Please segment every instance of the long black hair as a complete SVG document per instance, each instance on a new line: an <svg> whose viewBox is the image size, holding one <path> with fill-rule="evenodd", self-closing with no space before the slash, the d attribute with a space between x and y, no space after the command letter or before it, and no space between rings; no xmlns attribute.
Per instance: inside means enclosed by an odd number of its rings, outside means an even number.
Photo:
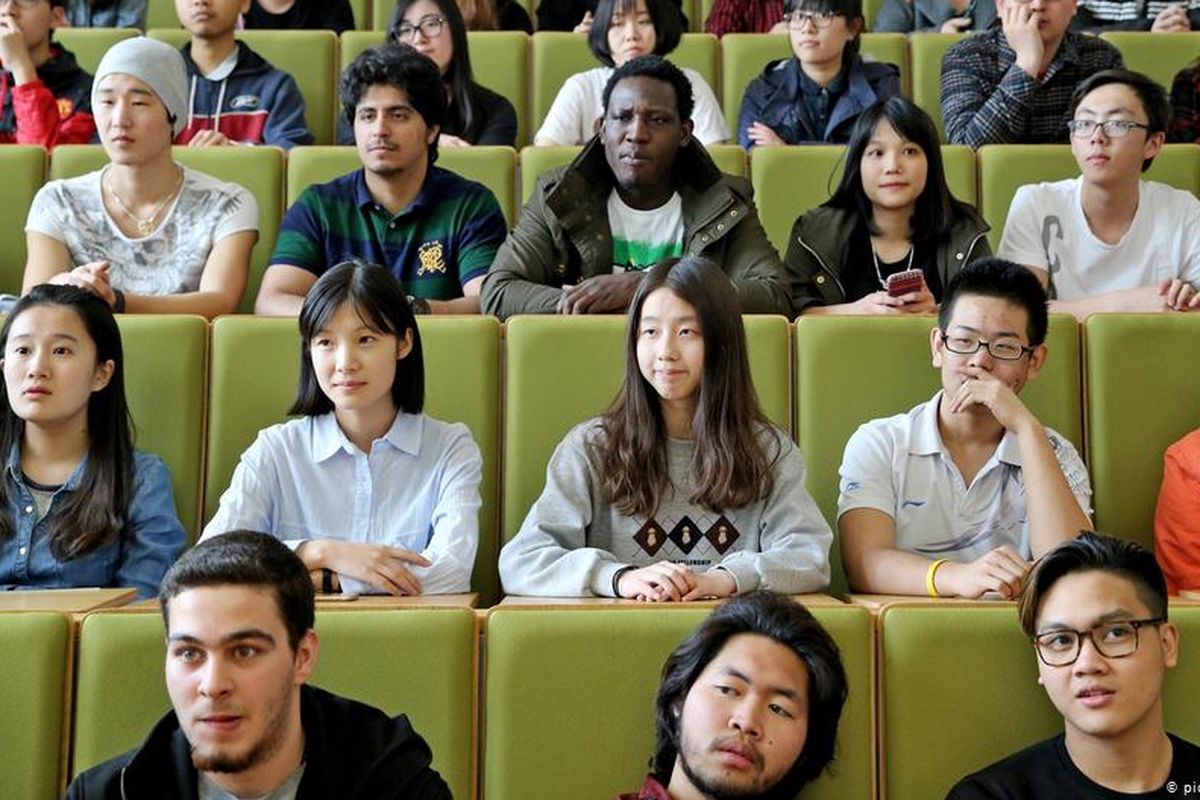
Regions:
<svg viewBox="0 0 1200 800"><path fill-rule="evenodd" d="M79 318L95 345L97 366L111 360L114 366L108 384L90 395L87 413L88 451L78 487L67 494L49 521L50 550L56 559L63 561L82 556L113 541L122 531L134 481L133 429L125 397L122 344L119 330L110 307L90 291L76 287L42 284L35 287L18 301L0 331L0 350L6 354L10 333L15 321L25 312L38 306L55 305L71 309ZM0 401L0 457L7 459L14 448L22 445L26 423L12 408L6 391ZM15 523L8 513L8 480L0 480L0 541L13 535Z"/></svg>
<svg viewBox="0 0 1200 800"><path fill-rule="evenodd" d="M655 28L656 42L652 53L665 57L679 45L686 23L679 5L669 0L643 0ZM638 0L598 0L592 25L588 37L589 48L600 62L610 67L615 66L608 42L608 35L613 15L619 11L622 15L635 15Z"/></svg>
<svg viewBox="0 0 1200 800"><path fill-rule="evenodd" d="M824 205L858 212L874 234L873 206L863 187L860 163L878 123L883 121L890 125L899 136L921 148L926 158L927 168L925 186L916 201L911 227L914 241L937 241L949 235L955 224L969 214L966 206L951 195L947 184L937 131L929 115L906 98L897 95L871 105L860 114L852 130L845 155L844 171L837 189Z"/></svg>

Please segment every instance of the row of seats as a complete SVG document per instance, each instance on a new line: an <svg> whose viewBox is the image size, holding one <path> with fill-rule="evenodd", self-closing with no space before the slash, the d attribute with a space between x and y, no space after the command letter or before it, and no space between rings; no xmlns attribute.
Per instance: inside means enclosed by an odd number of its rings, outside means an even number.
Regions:
<svg viewBox="0 0 1200 800"><path fill-rule="evenodd" d="M434 764L458 798L478 797L477 782L484 800L528 800L532 798L607 798L639 786L653 745L653 701L665 656L708 614L709 607L545 609L496 608L480 618L468 609L320 610L316 627L322 643L312 683L395 713L406 713L434 751ZM889 605L876 620L862 605L813 605L812 612L837 641L847 672L849 695L840 724L834 767L804 792L806 800L928 800L942 797L957 779L1029 744L1061 732L1061 721L1038 683L1033 651L1019 629L1013 604L970 605L945 602ZM52 613L0 614L1 703L8 719L25 721L0 728L0 781L9 800L51 800L62 775L73 775L137 744L170 705L163 682L163 626L155 613L103 612L86 616L74 655L66 618ZM1200 714L1187 699L1200 677L1200 605L1171 608L1171 617L1182 629L1179 667L1168 673L1165 688L1166 727L1188 740L1200 740Z"/></svg>
<svg viewBox="0 0 1200 800"><path fill-rule="evenodd" d="M518 144L528 143L544 119L561 85L571 75L598 65L583 36L560 32L541 32L530 37L520 32L471 32L467 35L476 80L511 100L518 114ZM339 38L329 31L288 31L246 30L238 35L275 65L293 74L307 101L309 125L318 144L333 144L339 107L337 83L339 72L367 47L383 42L383 31L349 31ZM789 37L769 34L729 34L719 40L710 34L686 34L670 59L703 75L720 98L728 126L735 133L744 89L763 69L768 61L791 56ZM920 34L909 37L899 34L863 34L861 51L869 57L900 66L903 92L929 113L943 132L939 101L941 62L946 49L965 35ZM1175 73L1200 55L1200 33L1161 34L1125 32L1102 34L1121 50L1129 67L1146 73L1168 87ZM56 31L56 38L74 52L85 69L93 71L110 44L137 33L129 29L64 28ZM177 28L149 30L148 35L178 45L188 41L186 32Z"/></svg>
<svg viewBox="0 0 1200 800"><path fill-rule="evenodd" d="M360 167L354 147L295 147L286 158L277 148L175 148L176 158L185 165L245 186L258 199L260 236L251 256L250 279L239 310L249 313L274 246L283 213L307 186ZM747 153L735 145L721 145L708 148L719 168L728 173L751 177L759 213L768 237L782 255L787 252L789 231L798 215L826 200L840 178L845 147L833 145L763 148ZM950 190L962 201L976 206L991 226L989 237L993 250L997 250L1011 199L1021 184L1072 177L1079 172L1068 145L992 145L973 152L969 147L943 145L942 154ZM527 199L539 175L574 158L580 147L526 148L519 153L508 147L443 148L438 164L486 185L493 191L510 226L515 224L519 206ZM19 293L26 255L24 227L29 205L46 178L45 152L39 147L10 145L0 148L0 171L7 176L8 191L0 196L0 292ZM1200 145L1167 145L1145 176L1200 195ZM108 159L100 145L64 145L55 149L50 158L49 179L70 177L100 168Z"/></svg>
<svg viewBox="0 0 1200 800"><path fill-rule="evenodd" d="M484 462L479 547L472 584L485 606L498 598L497 551L516 531L544 486L545 467L555 446L573 425L603 411L615 395L623 373L624 321L618 316L567 318L529 315L502 325L491 317L423 318L420 322L427 377L427 414L468 425L481 450ZM1096 315L1081 329L1069 315L1052 317L1048 363L1022 395L1041 420L1067 437L1085 454L1093 480L1095 520L1100 530L1151 545L1153 514L1166 446L1200 424L1196 401L1200 391L1200 316L1181 315ZM214 511L240 457L260 429L283 420L296 388L300 350L295 320L244 316L221 317L210 328L197 316L119 316L125 344L127 393L141 448L162 455L171 469L180 518L192 538ZM835 522L839 467L845 442L861 422L901 412L934 394L940 377L930 364L928 340L931 318L807 318L792 326L780 316L745 317L753 379L765 413L799 441L808 466L808 488L831 524ZM835 539L833 592L846 590Z"/></svg>

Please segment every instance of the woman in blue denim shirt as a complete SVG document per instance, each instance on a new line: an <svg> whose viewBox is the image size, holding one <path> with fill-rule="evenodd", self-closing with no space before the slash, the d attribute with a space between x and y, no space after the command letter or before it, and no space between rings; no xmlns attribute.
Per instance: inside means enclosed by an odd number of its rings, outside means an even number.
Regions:
<svg viewBox="0 0 1200 800"><path fill-rule="evenodd" d="M170 475L160 458L134 450L124 388L121 336L109 306L89 290L73 286L43 284L35 287L17 303L0 333L5 391L0 402L0 453L7 457L0 485L0 589L133 586L141 599L155 596L164 573L184 547L184 532L175 511Z"/></svg>

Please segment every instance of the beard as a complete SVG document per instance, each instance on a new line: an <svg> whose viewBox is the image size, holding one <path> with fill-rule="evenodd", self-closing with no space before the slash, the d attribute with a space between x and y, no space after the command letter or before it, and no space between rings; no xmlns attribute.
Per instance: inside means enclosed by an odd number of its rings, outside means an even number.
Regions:
<svg viewBox="0 0 1200 800"><path fill-rule="evenodd" d="M230 774L243 772L273 757L283 746L292 707L292 686L288 683L272 703L265 705L271 714L261 735L241 752L213 748L203 751L192 742L191 757L194 767L201 772Z"/></svg>
<svg viewBox="0 0 1200 800"><path fill-rule="evenodd" d="M771 791L764 792L754 785L732 785L724 780L718 775L703 775L693 764L690 757L705 751L688 741L686 735L681 735L681 741L677 753L677 760L684 774L696 790L709 800L751 800L768 796ZM761 770L761 760L758 764Z"/></svg>

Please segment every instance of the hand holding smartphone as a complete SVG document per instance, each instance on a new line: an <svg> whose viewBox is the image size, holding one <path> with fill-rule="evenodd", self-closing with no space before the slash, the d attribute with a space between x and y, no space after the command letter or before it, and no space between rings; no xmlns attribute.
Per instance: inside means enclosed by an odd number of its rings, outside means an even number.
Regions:
<svg viewBox="0 0 1200 800"><path fill-rule="evenodd" d="M919 290L924 287L924 277L921 269L911 269L889 275L885 282L885 288L890 297L899 297Z"/></svg>

